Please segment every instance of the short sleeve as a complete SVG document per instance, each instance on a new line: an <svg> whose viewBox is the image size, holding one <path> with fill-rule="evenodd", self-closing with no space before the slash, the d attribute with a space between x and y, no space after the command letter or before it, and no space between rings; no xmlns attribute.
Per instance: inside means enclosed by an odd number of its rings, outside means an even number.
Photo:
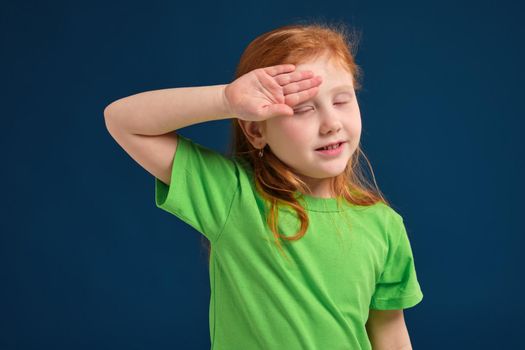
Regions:
<svg viewBox="0 0 525 350"><path fill-rule="evenodd" d="M376 285L374 294L372 298L370 307L371 309L384 310L403 309L415 306L424 298L417 278L413 254L405 226L402 218L399 214L395 213L387 227L391 240L383 271Z"/></svg>
<svg viewBox="0 0 525 350"><path fill-rule="evenodd" d="M213 150L203 146L177 133L178 137L178 144L174 155L169 186L155 177L155 198L156 206L176 216L204 235L209 241L214 242L218 238L227 220L232 202L238 187L238 168L233 160Z"/></svg>

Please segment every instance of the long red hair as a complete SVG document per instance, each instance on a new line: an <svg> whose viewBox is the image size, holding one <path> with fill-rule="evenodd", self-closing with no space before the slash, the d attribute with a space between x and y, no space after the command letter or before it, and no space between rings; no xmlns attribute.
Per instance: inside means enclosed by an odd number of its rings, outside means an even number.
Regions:
<svg viewBox="0 0 525 350"><path fill-rule="evenodd" d="M286 25L260 35L247 46L241 57L235 73L235 79L255 69L286 63L290 63L295 65L306 62L328 52L331 59L352 74L355 92L361 89L362 71L355 61L355 57L359 36L357 32L351 31L343 24L330 24L315 22L313 23ZM301 239L307 231L309 220L304 208L294 194L298 190L301 194L310 192L307 185L289 167L273 154L269 147L265 147L263 158L258 157L259 150L253 147L244 134L236 117L231 122L233 139L230 145L230 155L245 160L253 171L256 190L269 204L269 214L266 219L279 249L284 254L280 241L295 241ZM379 202L389 204L377 186L371 165L359 144L343 173L331 179L331 190L339 206L343 199L352 204L363 206L369 206ZM278 232L278 205L288 206L295 212L300 222L299 232L292 236L285 236ZM365 159L371 172L374 186L368 181L361 165L361 156ZM203 236L203 242L208 251L208 264L211 250L209 242Z"/></svg>

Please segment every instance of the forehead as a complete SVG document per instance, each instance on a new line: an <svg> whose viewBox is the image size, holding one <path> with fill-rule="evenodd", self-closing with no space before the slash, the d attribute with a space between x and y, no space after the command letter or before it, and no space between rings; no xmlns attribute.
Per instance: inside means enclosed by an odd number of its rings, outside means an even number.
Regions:
<svg viewBox="0 0 525 350"><path fill-rule="evenodd" d="M331 59L326 55L325 55L296 64L296 71L311 70L316 75L320 75L323 79L320 88L327 85L346 84L353 86L352 74L346 69L342 65L337 59Z"/></svg>

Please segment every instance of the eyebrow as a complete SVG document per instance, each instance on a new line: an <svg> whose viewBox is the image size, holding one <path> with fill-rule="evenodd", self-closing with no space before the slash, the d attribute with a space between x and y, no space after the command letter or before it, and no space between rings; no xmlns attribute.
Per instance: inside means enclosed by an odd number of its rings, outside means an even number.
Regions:
<svg viewBox="0 0 525 350"><path fill-rule="evenodd" d="M337 86L331 89L330 91L331 93L336 92L342 91L345 90L353 90L353 87L351 85L345 84L343 85Z"/></svg>

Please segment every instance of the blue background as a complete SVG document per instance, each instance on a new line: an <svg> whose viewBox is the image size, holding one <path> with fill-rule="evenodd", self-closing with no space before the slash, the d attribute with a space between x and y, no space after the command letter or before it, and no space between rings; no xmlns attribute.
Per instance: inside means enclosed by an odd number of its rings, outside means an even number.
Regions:
<svg viewBox="0 0 525 350"><path fill-rule="evenodd" d="M414 349L516 349L521 345L525 303L522 295L524 230L519 220L523 217L524 144L523 140L524 46L523 5L512 1L433 2L307 1L228 2L216 3L162 1L134 2L27 2L3 1L1 10L2 66L1 108L2 194L0 249L0 349L206 349L210 347L208 322L209 284L206 256L198 231L154 206L154 178L122 150L105 129L103 107L119 98L147 90L175 87L231 83L240 54L253 38L278 26L305 19L343 21L363 32L356 61L364 70L363 89L358 96L363 120L362 145L373 167L379 187L405 219L425 300L404 313ZM180 133L204 145L225 153L230 135L228 119L183 128Z"/></svg>

